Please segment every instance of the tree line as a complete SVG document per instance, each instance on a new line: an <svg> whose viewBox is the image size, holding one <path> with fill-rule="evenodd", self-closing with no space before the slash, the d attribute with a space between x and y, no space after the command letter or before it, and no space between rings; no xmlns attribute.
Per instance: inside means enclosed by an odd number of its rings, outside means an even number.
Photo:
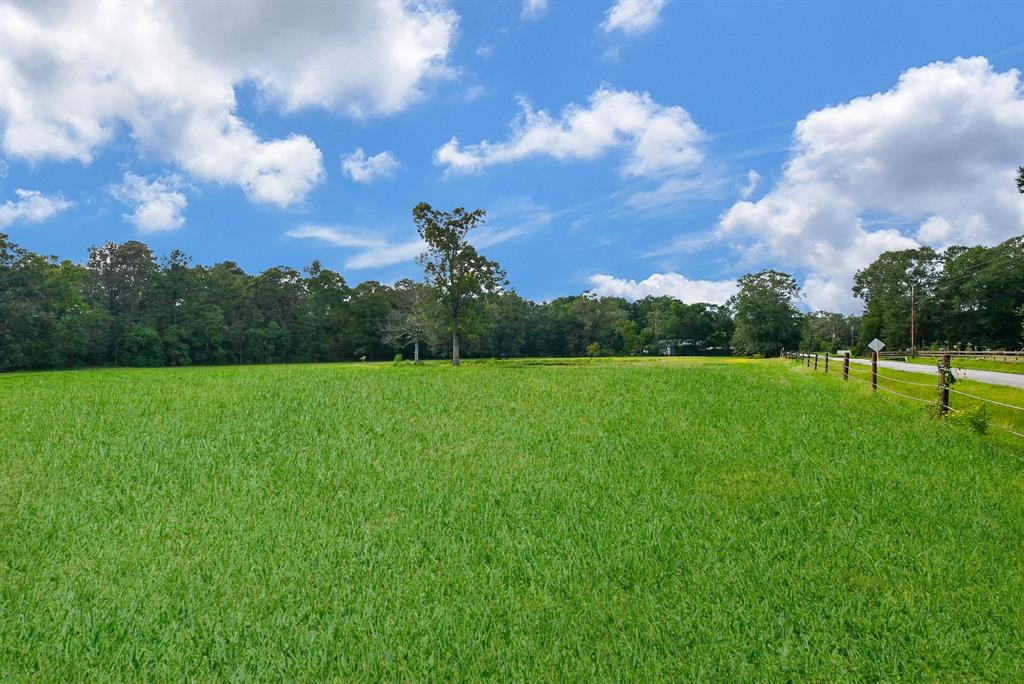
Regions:
<svg viewBox="0 0 1024 684"><path fill-rule="evenodd" d="M476 252L467 236L485 220L483 211L441 211L422 203L413 210L413 220L427 247L418 260L424 270L423 282L405 279L390 285L371 280L352 285L341 274L314 261L302 270L278 265L253 276L231 261L202 266L178 249L159 259L140 241L92 246L85 264L39 255L16 245L0 232L0 370L113 365L144 366L388 360L402 354L405 358L522 357L603 355L716 354L777 355L781 349L829 350L862 348L861 341L881 336L894 349L909 343L909 284L915 285L919 340L923 343L986 345L1005 348L1020 345L1024 315L1024 238L1015 238L995 247L952 247L939 254L927 248L887 253L857 274L854 292L866 302L863 317L827 312L801 313L798 283L791 275L769 269L740 277L737 294L725 304L685 303L669 297L648 297L634 301L585 293L537 303L518 296L500 266Z"/></svg>
<svg viewBox="0 0 1024 684"><path fill-rule="evenodd" d="M539 303L520 297L506 282L499 265L480 256L466 240L466 233L483 219L483 212L439 212L421 204L414 220L429 246L420 260L425 270L424 283L405 279L390 285L371 280L352 285L341 274L314 261L302 270L278 265L253 276L231 261L202 266L178 249L158 259L148 246L137 240L91 247L85 264L39 255L18 246L0 232L0 370L38 369L112 365L139 366L390 360L397 354L438 358L460 353L475 357L577 356L591 354L728 353L733 320L726 306L686 304L667 297L650 297L634 302L584 293Z"/></svg>
<svg viewBox="0 0 1024 684"><path fill-rule="evenodd" d="M914 343L917 348L968 349L1021 349L1024 338L1024 236L1017 236L992 247L951 246L940 253L928 247L884 253L869 266L856 274L852 292L865 303L861 323L861 335L866 341L878 336L892 349L909 349L911 345L911 308L913 303L915 338Z"/></svg>

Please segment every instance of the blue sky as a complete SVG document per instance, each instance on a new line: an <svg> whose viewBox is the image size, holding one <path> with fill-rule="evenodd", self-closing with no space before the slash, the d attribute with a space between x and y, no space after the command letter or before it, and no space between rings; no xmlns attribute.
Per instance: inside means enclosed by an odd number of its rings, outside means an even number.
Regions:
<svg viewBox="0 0 1024 684"><path fill-rule="evenodd" d="M242 16L228 3L193 11L183 4L33 5L3 3L0 11L0 80L3 135L0 228L28 249L81 261L92 244L141 238L159 255L180 247L202 264L231 259L253 272L281 263L300 267L317 258L352 282L418 277L411 209L417 202L487 209L489 227L477 239L481 251L503 263L519 293L540 300L587 290L616 295L672 294L688 301L725 300L737 275L768 265L795 273L805 288L807 307L854 311L849 279L883 250L924 244L993 243L1024 231L1024 206L1013 190L1013 168L1024 161L1024 99L1017 70L1024 65L1024 3L820 3L558 2L411 5L249 5Z"/></svg>

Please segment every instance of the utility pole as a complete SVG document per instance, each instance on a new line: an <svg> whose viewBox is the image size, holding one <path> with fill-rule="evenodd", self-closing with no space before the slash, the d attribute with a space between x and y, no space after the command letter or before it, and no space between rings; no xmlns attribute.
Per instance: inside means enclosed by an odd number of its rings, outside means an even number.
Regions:
<svg viewBox="0 0 1024 684"><path fill-rule="evenodd" d="M911 292L911 357L916 359L915 329L915 287L912 283Z"/></svg>

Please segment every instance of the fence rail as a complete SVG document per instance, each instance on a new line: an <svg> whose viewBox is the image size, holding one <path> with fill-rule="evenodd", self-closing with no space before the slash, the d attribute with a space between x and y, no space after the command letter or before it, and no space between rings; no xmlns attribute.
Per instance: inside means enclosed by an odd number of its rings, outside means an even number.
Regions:
<svg viewBox="0 0 1024 684"><path fill-rule="evenodd" d="M843 381L853 381L869 385L874 392L881 391L915 402L933 405L940 416L959 413L963 410L950 405L950 394L960 395L982 403L1007 409L1024 412L1024 406L1019 406L971 394L951 387L954 382L951 365L952 352L941 353L936 384L906 380L879 372L878 360L883 354L873 353L871 359L872 363L870 369L850 367L850 355L847 351L841 356L800 352L785 352L784 356L789 359L799 361L815 371L821 368L826 376L830 374L830 367L834 370L836 361L842 361L841 377ZM903 393L879 383L880 379L902 385L931 388L936 391L935 399L927 399ZM998 423L990 422L989 426L1023 439L1024 434ZM1016 352L1022 355L1024 360L1024 352Z"/></svg>
<svg viewBox="0 0 1024 684"><path fill-rule="evenodd" d="M1014 351L930 351L918 350L914 356L921 358L933 358L938 359L947 356L958 359L983 360L992 360L1012 363L1017 362L1024 362L1024 350ZM900 358L912 356L909 351L890 351L878 353L880 358Z"/></svg>

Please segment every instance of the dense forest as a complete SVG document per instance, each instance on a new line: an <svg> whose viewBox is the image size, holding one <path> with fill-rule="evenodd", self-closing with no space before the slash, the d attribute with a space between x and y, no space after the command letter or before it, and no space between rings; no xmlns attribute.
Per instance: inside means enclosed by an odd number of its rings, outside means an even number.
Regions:
<svg viewBox="0 0 1024 684"><path fill-rule="evenodd" d="M389 360L402 353L409 359L414 342L420 341L424 358L450 355L450 333L433 313L431 286L406 279L391 285L371 281L350 285L342 275L314 262L301 271L281 265L252 276L230 260L205 267L177 250L159 260L145 244L136 241L92 247L84 264L37 255L14 244L0 232L0 370L110 365L142 366L372 360ZM953 247L940 254L928 249L886 253L856 276L855 293L866 302L863 318L825 312L801 313L797 283L790 275L768 271L741 277L739 293L726 305L686 304L668 297L649 297L636 301L582 294L539 303L522 298L509 287L477 300L463 324L462 354L477 357L566 356L617 354L776 354L780 348L829 349L860 348L860 340L882 337L893 350L909 346L910 284L914 284L919 344L1020 348L1024 318L1024 236L993 247ZM417 311L416 335L406 334Z"/></svg>
<svg viewBox="0 0 1024 684"><path fill-rule="evenodd" d="M177 250L158 261L147 246L137 241L93 247L85 265L43 257L16 246L0 233L0 369L73 367L87 365L170 365L372 360L393 359L396 353L409 350L411 343L392 333L397 319L421 285L405 279L391 286L371 280L351 286L344 277L315 261L302 271L280 265L251 276L230 260L210 266L194 265L188 257ZM725 307L701 304L687 305L669 298L650 298L635 302L581 295L538 304L507 290L482 302L463 344L464 355L481 357L556 356L614 353L725 353L733 322ZM442 331L427 329L424 356L446 356L451 345Z"/></svg>

